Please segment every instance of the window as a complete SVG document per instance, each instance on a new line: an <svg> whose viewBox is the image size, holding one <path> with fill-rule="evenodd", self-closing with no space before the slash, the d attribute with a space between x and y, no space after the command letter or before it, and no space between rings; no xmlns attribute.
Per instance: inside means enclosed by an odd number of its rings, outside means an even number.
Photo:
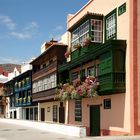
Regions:
<svg viewBox="0 0 140 140"><path fill-rule="evenodd" d="M43 79L33 83L33 93L39 92L44 90L48 90L48 89L56 87L57 82L56 84L57 81L56 74L55 73Z"/></svg>
<svg viewBox="0 0 140 140"><path fill-rule="evenodd" d="M80 35L79 40L80 44L83 45L83 43L85 40L85 39L89 37L89 20L86 21L86 22L82 24L79 28L79 37Z"/></svg>
<svg viewBox="0 0 140 140"><path fill-rule="evenodd" d="M98 19L90 19L92 20L88 20L86 21L74 30L71 34L71 41L72 51L75 50L74 47L76 44L81 44L79 45L83 46L86 39L90 37L91 37L91 41L97 43L101 43L102 41L102 20Z"/></svg>
<svg viewBox="0 0 140 140"><path fill-rule="evenodd" d="M106 21L105 19L106 25L105 23L106 27L105 29L106 31L105 37L107 37L105 39L107 40L112 39L116 39L116 26L117 28L116 22L117 24L116 19L116 10L117 9L113 10L110 14L105 17Z"/></svg>
<svg viewBox="0 0 140 140"><path fill-rule="evenodd" d="M75 100L75 121L82 121L82 109L81 100Z"/></svg>
<svg viewBox="0 0 140 140"><path fill-rule="evenodd" d="M57 122L57 105L53 105L53 121L56 122Z"/></svg>
<svg viewBox="0 0 140 140"><path fill-rule="evenodd" d="M119 16L124 13L126 12L126 3L122 4L118 9L118 14Z"/></svg>
<svg viewBox="0 0 140 140"><path fill-rule="evenodd" d="M102 20L91 19L91 38L93 42L102 42Z"/></svg>
<svg viewBox="0 0 140 140"><path fill-rule="evenodd" d="M87 76L95 76L95 67L91 67L87 69Z"/></svg>
<svg viewBox="0 0 140 140"><path fill-rule="evenodd" d="M71 74L71 81L72 81L78 78L78 72L75 72Z"/></svg>
<svg viewBox="0 0 140 140"><path fill-rule="evenodd" d="M104 99L104 109L111 109L111 99Z"/></svg>
<svg viewBox="0 0 140 140"><path fill-rule="evenodd" d="M77 28L72 32L72 41L71 42L72 50L74 50L74 47L73 49L74 45L79 44L83 45L84 40L88 37L89 37L89 20L88 20L85 22Z"/></svg>

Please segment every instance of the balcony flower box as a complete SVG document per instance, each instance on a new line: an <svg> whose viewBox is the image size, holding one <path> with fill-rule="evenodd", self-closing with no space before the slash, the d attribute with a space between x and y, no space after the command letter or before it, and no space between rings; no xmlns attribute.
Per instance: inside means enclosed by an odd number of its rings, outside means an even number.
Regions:
<svg viewBox="0 0 140 140"><path fill-rule="evenodd" d="M55 98L57 100L62 100L77 99L89 97L96 97L98 94L98 90L99 84L96 79L95 77L89 76L88 76L84 82L80 82L82 81L79 79L74 80L72 84L67 83L61 86L60 85L58 89L57 87Z"/></svg>

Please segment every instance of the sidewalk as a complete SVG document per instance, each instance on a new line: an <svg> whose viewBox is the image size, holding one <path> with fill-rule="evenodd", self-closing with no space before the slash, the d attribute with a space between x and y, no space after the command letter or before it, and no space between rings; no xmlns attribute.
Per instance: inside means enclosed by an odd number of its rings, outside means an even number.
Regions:
<svg viewBox="0 0 140 140"><path fill-rule="evenodd" d="M0 118L0 122L5 123L13 124L29 127L39 129L45 131L56 133L62 134L75 137L86 137L86 127L82 126L77 126L62 124L57 123L45 122L32 121L26 120L9 119L6 119Z"/></svg>
<svg viewBox="0 0 140 140"><path fill-rule="evenodd" d="M7 137L11 138L8 133L11 133L12 136L13 132L11 132L16 130L16 132L15 134L23 132L26 134L24 135L29 135L29 139L30 138L36 139L34 137L37 133L38 131L38 135L41 135L44 139L39 139L41 140L45 140L45 135L47 136L46 138L53 138L53 140L55 139L59 140L57 139L69 140L140 140L140 136L108 136L90 137L85 137L87 136L80 137L80 132L83 132L78 130L81 130L80 127L72 126L68 126L67 128L67 125L54 124L42 122L36 122L23 120L5 119L1 119L0 117L0 140L6 140L2 138L1 139L1 134L6 133ZM34 135L33 135L32 129L36 129L36 131ZM14 128L18 126L18 127L22 127L20 129ZM24 131L28 129L30 130L28 131ZM19 137L21 137L21 134L19 134ZM18 140L18 138L16 135L16 139ZM25 128L23 127L27 127L27 129ZM60 129L59 131L58 133L58 129ZM26 139L24 138L23 138L24 140ZM55 126L55 130L54 128ZM18 133L17 131L18 129ZM27 138L26 140L28 140ZM43 132L40 132L41 131Z"/></svg>

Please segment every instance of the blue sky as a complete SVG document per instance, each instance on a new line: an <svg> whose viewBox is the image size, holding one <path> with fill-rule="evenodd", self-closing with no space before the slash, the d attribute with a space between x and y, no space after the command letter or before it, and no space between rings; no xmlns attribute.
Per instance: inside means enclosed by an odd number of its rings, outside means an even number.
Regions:
<svg viewBox="0 0 140 140"><path fill-rule="evenodd" d="M0 0L0 63L20 63L25 62L29 60L33 57L39 56L40 52L40 48L41 44L53 38L58 40L63 33L65 33L66 29L66 18L69 13L73 14L76 12L84 5L89 1L87 0Z"/></svg>

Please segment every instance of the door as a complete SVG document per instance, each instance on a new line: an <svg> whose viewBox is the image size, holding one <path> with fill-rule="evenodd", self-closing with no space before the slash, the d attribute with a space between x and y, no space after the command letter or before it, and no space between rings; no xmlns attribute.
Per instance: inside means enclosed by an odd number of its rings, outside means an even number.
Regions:
<svg viewBox="0 0 140 140"><path fill-rule="evenodd" d="M45 108L41 108L41 121L45 121Z"/></svg>
<svg viewBox="0 0 140 140"><path fill-rule="evenodd" d="M65 108L63 106L63 102L60 102L59 113L59 123L64 123L65 121Z"/></svg>
<svg viewBox="0 0 140 140"><path fill-rule="evenodd" d="M15 120L17 116L17 112L15 111L14 111L14 118Z"/></svg>
<svg viewBox="0 0 140 140"><path fill-rule="evenodd" d="M26 108L26 120L29 120L29 108Z"/></svg>
<svg viewBox="0 0 140 140"><path fill-rule="evenodd" d="M93 136L100 136L100 105L92 105L94 106L90 106L90 135Z"/></svg>

